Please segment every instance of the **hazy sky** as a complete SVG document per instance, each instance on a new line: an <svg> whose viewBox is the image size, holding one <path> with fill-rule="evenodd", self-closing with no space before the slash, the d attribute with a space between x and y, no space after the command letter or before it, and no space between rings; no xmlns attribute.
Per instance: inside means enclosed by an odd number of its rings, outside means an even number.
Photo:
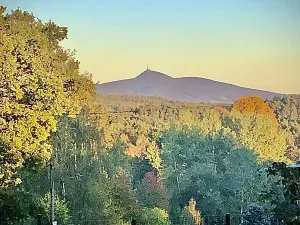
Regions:
<svg viewBox="0 0 300 225"><path fill-rule="evenodd" d="M81 71L87 70L93 74L95 81L103 82L134 77L143 71L149 63L151 69L165 73L173 77L198 76L249 87L288 93L300 93L300 0L170 0L50 0L0 0L10 10L19 7L23 10L30 11L39 18L45 21L50 19L58 24L69 28L69 39L63 43L65 47L77 50L77 57L81 62Z"/></svg>

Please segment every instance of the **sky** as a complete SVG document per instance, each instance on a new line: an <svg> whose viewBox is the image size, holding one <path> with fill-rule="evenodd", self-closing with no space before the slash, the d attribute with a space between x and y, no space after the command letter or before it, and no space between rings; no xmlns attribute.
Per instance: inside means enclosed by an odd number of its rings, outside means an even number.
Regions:
<svg viewBox="0 0 300 225"><path fill-rule="evenodd" d="M173 77L202 77L247 87L267 90L284 93L300 93L300 0L132 0L4 0L0 0L0 4L6 6L8 11L19 8L32 13L40 19L46 22L50 20L61 26L68 26L68 39L62 43L65 48L77 50L76 58L81 62L81 71L88 71L92 73L95 82L105 82L135 77L147 68L167 74Z"/></svg>

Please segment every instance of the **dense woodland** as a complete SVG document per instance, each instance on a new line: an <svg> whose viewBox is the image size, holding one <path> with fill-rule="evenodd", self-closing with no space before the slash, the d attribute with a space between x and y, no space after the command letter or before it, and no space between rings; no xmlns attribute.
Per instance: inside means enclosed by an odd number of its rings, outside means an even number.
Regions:
<svg viewBox="0 0 300 225"><path fill-rule="evenodd" d="M184 225L223 224L225 212L232 214L233 224L249 225L254 224L300 224L300 197L299 171L288 169L286 165L295 163L300 157L300 95L287 95L268 102L256 96L241 96L233 105L175 102L155 97L111 96L98 96L90 73L79 73L79 64L72 51L63 49L61 43L67 36L67 28L59 26L52 22L44 23L30 14L19 9L8 14L2 6L0 12L0 178L0 220L2 224L28 225L37 224L37 215L42 214L43 224L50 224L50 183L49 164L53 164L53 176L55 191L55 216L58 224L89 225L103 224L114 225L130 224L131 219L136 219L138 224L157 225Z"/></svg>

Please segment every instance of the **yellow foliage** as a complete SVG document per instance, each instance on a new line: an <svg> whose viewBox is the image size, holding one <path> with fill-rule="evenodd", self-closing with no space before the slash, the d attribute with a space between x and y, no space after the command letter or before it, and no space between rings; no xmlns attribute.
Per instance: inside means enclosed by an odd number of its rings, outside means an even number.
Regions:
<svg viewBox="0 0 300 225"><path fill-rule="evenodd" d="M264 162L269 160L274 161L282 161L286 162L287 158L285 156L286 143L285 136L278 126L273 123L273 119L269 117L264 115L260 115L252 113L236 113L232 112L231 115L234 123L238 125L238 129L236 132L236 136L239 142L243 145L247 146L258 154L258 157L261 162Z"/></svg>
<svg viewBox="0 0 300 225"><path fill-rule="evenodd" d="M5 16L3 14L5 9L1 8L0 19L0 128L0 150L1 154L0 163L0 187L5 187L11 184L14 185L20 182L16 175L16 170L21 167L28 161L34 161L36 165L45 164L51 155L50 134L56 130L56 120L55 116L65 113L78 113L82 105L86 104L86 100L90 101L94 95L92 82L85 77L79 74L79 63L73 58L74 54L65 50L59 45L59 41L65 39L67 34L67 28L60 27L51 22L47 23L43 23L32 15L19 9Z"/></svg>
<svg viewBox="0 0 300 225"><path fill-rule="evenodd" d="M219 112L214 109L204 109L202 115L201 119L197 125L200 128L204 135L212 135L212 136L216 134L220 131L222 127L222 123Z"/></svg>
<svg viewBox="0 0 300 225"><path fill-rule="evenodd" d="M143 135L140 135L137 140L135 145L133 145L131 144L129 148L128 148L126 153L127 153L128 156L135 157L144 158L145 156L146 149L149 144L149 142L147 138Z"/></svg>
<svg viewBox="0 0 300 225"><path fill-rule="evenodd" d="M161 167L162 160L160 156L160 151L155 141L149 142L149 141L145 136L141 135L142 136L139 136L137 140L136 145L132 145L132 143L128 148L126 152L127 155L131 157L136 157L141 158L148 159L153 167L154 168L158 170L156 171L160 171Z"/></svg>
<svg viewBox="0 0 300 225"><path fill-rule="evenodd" d="M201 216L200 211L196 209L196 200L193 198L191 198L187 207L187 208L189 212L193 217L194 223L194 225L203 225L203 218Z"/></svg>
<svg viewBox="0 0 300 225"><path fill-rule="evenodd" d="M146 154L145 158L149 159L150 162L152 166L160 172L162 165L162 160L160 155L160 151L155 142L153 141L147 146L146 150Z"/></svg>

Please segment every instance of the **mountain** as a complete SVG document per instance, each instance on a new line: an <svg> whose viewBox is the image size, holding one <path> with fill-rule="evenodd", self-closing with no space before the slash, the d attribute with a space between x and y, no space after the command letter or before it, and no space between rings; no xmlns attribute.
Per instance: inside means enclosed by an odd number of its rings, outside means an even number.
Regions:
<svg viewBox="0 0 300 225"><path fill-rule="evenodd" d="M277 96L281 96L282 94L259 90L241 87L230 84L197 77L193 77L173 78L165 74L156 71L146 70L136 77L134 78L110 82L96 85L97 92L102 95L122 95L145 96L157 96L171 100L193 102L232 103L241 96L247 96L252 95L259 96L265 99L271 99Z"/></svg>

